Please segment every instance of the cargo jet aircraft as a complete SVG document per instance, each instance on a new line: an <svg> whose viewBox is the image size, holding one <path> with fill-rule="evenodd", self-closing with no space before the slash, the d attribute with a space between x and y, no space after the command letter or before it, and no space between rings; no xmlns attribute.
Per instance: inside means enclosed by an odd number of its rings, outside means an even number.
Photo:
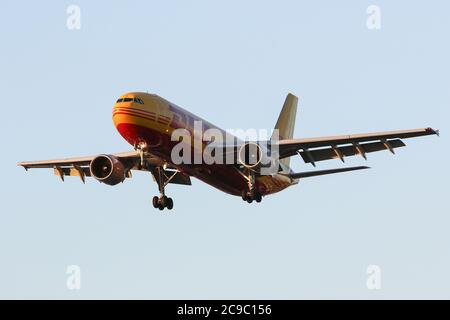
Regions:
<svg viewBox="0 0 450 320"><path fill-rule="evenodd" d="M428 135L438 135L439 131L430 128L374 133L298 139L293 138L298 98L292 94L288 94L275 127L280 139L271 139L268 143L243 141L235 138L232 146L222 143L218 150L237 155L234 162L205 164L173 163L172 156L173 149L179 142L171 138L173 132L178 129L194 134L194 123L202 120L203 130L214 129L229 136L225 131L178 106L154 94L138 92L131 92L121 96L114 105L112 115L114 125L123 138L135 148L130 152L43 161L21 162L17 165L26 168L53 168L55 174L63 180L65 176L79 176L84 183L87 176L109 185L115 185L131 177L131 170L149 171L158 185L160 196L153 197L153 206L160 210L173 208L173 200L165 195L165 187L169 184L191 185L191 176L196 178L228 194L239 196L248 203L261 201L262 197L278 192L297 183L303 178L369 168L362 166L294 173L289 166L290 157L299 155L305 163L309 163L315 167L317 162L332 159L344 161L346 157L358 155L367 160L367 154L376 151L387 150L394 154L394 149L405 146L403 139ZM276 164L276 170L270 174L261 174L263 157L271 164ZM218 142L200 143L201 152L214 145L217 149ZM191 145L193 153L200 151ZM266 149L277 149L273 154Z"/></svg>

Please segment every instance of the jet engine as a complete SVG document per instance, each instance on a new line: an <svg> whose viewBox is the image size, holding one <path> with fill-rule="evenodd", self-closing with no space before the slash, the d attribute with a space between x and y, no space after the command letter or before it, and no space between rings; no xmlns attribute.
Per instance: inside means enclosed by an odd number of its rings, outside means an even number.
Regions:
<svg viewBox="0 0 450 320"><path fill-rule="evenodd" d="M90 168L91 176L97 180L106 184L111 185L115 185L121 182L125 179L125 168L122 162L117 158L111 155L99 155L92 160L90 164Z"/></svg>

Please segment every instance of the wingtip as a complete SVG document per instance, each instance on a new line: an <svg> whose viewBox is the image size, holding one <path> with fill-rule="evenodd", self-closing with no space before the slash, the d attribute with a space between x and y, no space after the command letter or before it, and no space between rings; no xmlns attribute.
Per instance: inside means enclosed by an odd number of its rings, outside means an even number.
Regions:
<svg viewBox="0 0 450 320"><path fill-rule="evenodd" d="M429 133L434 134L438 136L439 138L440 134L440 130L438 129L433 129L432 127L428 127L427 129L426 127L426 131L431 132Z"/></svg>
<svg viewBox="0 0 450 320"><path fill-rule="evenodd" d="M23 162L18 162L17 165L18 166L22 167L26 170L24 171L28 171L28 168Z"/></svg>

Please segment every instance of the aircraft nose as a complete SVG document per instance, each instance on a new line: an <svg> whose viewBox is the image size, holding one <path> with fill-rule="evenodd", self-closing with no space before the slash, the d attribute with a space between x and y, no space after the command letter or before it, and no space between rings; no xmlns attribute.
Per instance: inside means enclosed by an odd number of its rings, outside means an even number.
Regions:
<svg viewBox="0 0 450 320"><path fill-rule="evenodd" d="M160 132L154 127L159 125L159 121L161 121L153 107L153 105L147 102L145 104L137 102L132 99L132 101L120 101L120 98L113 108L112 115L115 128L122 136L126 140L132 145L136 145L143 141L149 146L156 146L160 145L162 137Z"/></svg>
<svg viewBox="0 0 450 320"><path fill-rule="evenodd" d="M122 123L134 123L134 116L137 111L129 104L119 102L114 105L112 112L113 121L116 128Z"/></svg>
<svg viewBox="0 0 450 320"><path fill-rule="evenodd" d="M144 107L143 105L136 102L127 103L125 102L119 102L114 105L112 112L113 118L117 127L118 122L123 122L132 123L141 122L141 120L151 120L156 121L156 113L148 107Z"/></svg>

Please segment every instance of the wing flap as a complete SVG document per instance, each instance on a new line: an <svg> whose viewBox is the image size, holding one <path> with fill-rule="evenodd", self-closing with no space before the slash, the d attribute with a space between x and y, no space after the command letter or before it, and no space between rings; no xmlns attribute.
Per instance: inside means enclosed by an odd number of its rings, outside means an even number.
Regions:
<svg viewBox="0 0 450 320"><path fill-rule="evenodd" d="M390 146L393 149L405 146L402 140L398 139L394 140L388 140L384 142L373 142L357 144L346 146L332 147L320 149L304 151L301 151L300 154L303 159L305 163L309 163L327 160L332 159L340 159L339 153L343 157L353 156L359 154L364 157L364 154L373 152L385 150L390 150L386 145Z"/></svg>
<svg viewBox="0 0 450 320"><path fill-rule="evenodd" d="M292 146L296 145L299 148L315 148L342 144L367 142L369 141L393 139L402 139L430 135L438 135L440 131L430 128L424 128L420 129L404 130L382 132L363 134L356 134L337 136L313 138L280 140L279 142L280 148L285 145Z"/></svg>
<svg viewBox="0 0 450 320"><path fill-rule="evenodd" d="M83 183L85 183L85 177L90 177L91 173L89 167L81 167L77 165L72 166L74 167L64 167L54 166L54 173L57 177L58 175L62 181L64 181L64 177L67 176L79 176Z"/></svg>
<svg viewBox="0 0 450 320"><path fill-rule="evenodd" d="M400 139L431 135L439 135L439 131L431 128L418 129L362 134L354 134L350 135L326 137L299 139L289 139L277 141L277 145L280 159L293 156L299 152L305 162L315 165L315 161L320 161L330 159L339 159L344 161L344 157L359 154L365 158L365 153L367 153L384 150L388 150L393 153L395 148L402 147L405 145Z"/></svg>
<svg viewBox="0 0 450 320"><path fill-rule="evenodd" d="M86 176L90 177L91 173L89 167L77 167L79 168L73 167L65 167L63 168L59 167L55 167L54 170L54 174L61 177L61 173L64 176Z"/></svg>

